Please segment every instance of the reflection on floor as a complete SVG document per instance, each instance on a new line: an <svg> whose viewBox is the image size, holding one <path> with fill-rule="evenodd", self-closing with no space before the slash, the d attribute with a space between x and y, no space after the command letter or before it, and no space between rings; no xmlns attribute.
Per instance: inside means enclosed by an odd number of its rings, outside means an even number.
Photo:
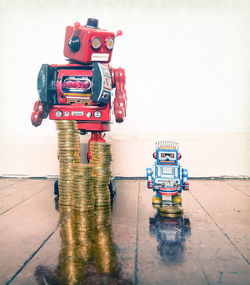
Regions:
<svg viewBox="0 0 250 285"><path fill-rule="evenodd" d="M190 180L190 191L183 193L184 216L172 218L159 215L150 202L154 193L147 189L145 180L116 180L116 193L111 215L102 211L89 212L88 214L76 214L68 208L59 208L53 193L53 181L40 179L0 179L0 284L191 284L249 284L250 276L249 260L250 254L249 200L250 190L250 180Z"/></svg>

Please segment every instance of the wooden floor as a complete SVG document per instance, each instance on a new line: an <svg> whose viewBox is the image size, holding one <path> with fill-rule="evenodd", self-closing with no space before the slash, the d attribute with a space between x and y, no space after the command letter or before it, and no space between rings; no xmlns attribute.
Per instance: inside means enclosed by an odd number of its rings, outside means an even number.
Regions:
<svg viewBox="0 0 250 285"><path fill-rule="evenodd" d="M117 270L110 270L110 277L100 272L99 267L95 268L84 264L78 264L77 271L82 273L88 267L88 277L78 280L78 284L250 284L250 221L249 208L250 180L190 180L190 192L183 192L183 200L184 216L179 218L168 218L157 215L156 210L152 208L151 200L153 195L152 191L146 189L146 180L117 180L117 191L112 210L112 235L109 235L109 246L112 250L113 262ZM66 280L72 280L73 269L68 260L73 256L83 252L83 248L74 245L74 250L70 251L72 243L66 244L62 233L66 231L67 221L71 220L72 212L62 218L59 212L57 202L53 193L53 180L23 179L0 179L0 284L61 284L60 274L66 275ZM101 248L103 255L98 262L103 262L107 257L107 248Z"/></svg>

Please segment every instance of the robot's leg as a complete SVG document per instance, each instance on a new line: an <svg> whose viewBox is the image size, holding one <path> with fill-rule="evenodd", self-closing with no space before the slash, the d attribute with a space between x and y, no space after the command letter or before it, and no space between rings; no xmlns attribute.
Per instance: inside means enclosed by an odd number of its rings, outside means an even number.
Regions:
<svg viewBox="0 0 250 285"><path fill-rule="evenodd" d="M108 186L109 186L109 188L111 199L111 207L112 205L113 204L116 193L116 187L115 178L113 177L112 176L110 182Z"/></svg>
<svg viewBox="0 0 250 285"><path fill-rule="evenodd" d="M97 142L103 142L104 144L105 140L102 135L102 133L98 132L91 132L91 137L88 143L88 149L87 158L88 162L90 161L92 156L91 155L90 147L90 143L94 141Z"/></svg>
<svg viewBox="0 0 250 285"><path fill-rule="evenodd" d="M180 206L182 206L182 199L181 194L176 194L178 195L173 195L172 198L172 202L177 205Z"/></svg>
<svg viewBox="0 0 250 285"><path fill-rule="evenodd" d="M54 195L59 196L59 192L58 179L54 182Z"/></svg>
<svg viewBox="0 0 250 285"><path fill-rule="evenodd" d="M162 202L162 195L160 194L156 191L156 195L154 195L152 199L152 203L154 208L159 208L161 206Z"/></svg>
<svg viewBox="0 0 250 285"><path fill-rule="evenodd" d="M55 180L54 185L54 195L58 196L59 198L59 187L58 180L59 179ZM57 151L57 156L59 162L59 151Z"/></svg>

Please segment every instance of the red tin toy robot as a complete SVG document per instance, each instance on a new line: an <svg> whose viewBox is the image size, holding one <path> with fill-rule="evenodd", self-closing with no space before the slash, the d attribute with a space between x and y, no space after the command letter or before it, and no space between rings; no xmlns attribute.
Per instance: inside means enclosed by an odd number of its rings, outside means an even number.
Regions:
<svg viewBox="0 0 250 285"><path fill-rule="evenodd" d="M48 117L53 120L76 120L81 134L85 134L91 131L91 137L89 141L94 141L105 142L102 133L110 130L110 123L111 97L112 89L115 89L115 96L113 104L116 122L122 123L126 115L126 101L125 78L125 72L123 68L112 68L109 64L111 58L116 36L122 35L122 31L118 31L116 35L98 27L98 20L89 18L86 25L82 26L77 22L72 26L67 26L66 31L64 49L64 55L69 59L69 63L63 65L47 64L42 64L38 77L38 86L39 100L35 102L33 112L31 116L32 124L38 127L42 122L42 120ZM92 157L89 149L88 154L88 160Z"/></svg>

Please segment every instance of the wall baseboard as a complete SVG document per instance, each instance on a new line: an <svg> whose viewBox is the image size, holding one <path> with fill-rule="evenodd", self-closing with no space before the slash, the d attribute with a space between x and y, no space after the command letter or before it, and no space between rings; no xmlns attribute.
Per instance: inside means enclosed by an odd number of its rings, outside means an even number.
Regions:
<svg viewBox="0 0 250 285"><path fill-rule="evenodd" d="M209 179L216 177L220 179L229 178L250 177L250 132L244 132L240 133L189 133L183 134L179 133L167 134L117 134L111 133L107 134L105 138L107 142L111 143L113 160L111 165L113 177L142 177L146 176L146 168L151 167L154 162L152 154L155 150L155 142L162 140L170 140L179 142L182 156L180 163L184 168L188 169L189 177L195 178L199 179L203 177ZM56 133L53 135L0 135L0 147L2 151L0 163L0 176L41 177L58 177L59 173L59 164L57 154L57 138ZM81 136L80 150L82 162L86 164L86 157L88 142L90 135Z"/></svg>
<svg viewBox="0 0 250 285"><path fill-rule="evenodd" d="M59 179L59 176L57 175L46 176L38 177L23 175L3 175L5 176L0 176L0 179L23 179L46 180L54 180ZM190 177L187 179L192 180L250 180L250 177L248 176L219 176L217 177ZM112 177L116 180L145 180L148 178L144 177L128 177L114 176L116 177Z"/></svg>

